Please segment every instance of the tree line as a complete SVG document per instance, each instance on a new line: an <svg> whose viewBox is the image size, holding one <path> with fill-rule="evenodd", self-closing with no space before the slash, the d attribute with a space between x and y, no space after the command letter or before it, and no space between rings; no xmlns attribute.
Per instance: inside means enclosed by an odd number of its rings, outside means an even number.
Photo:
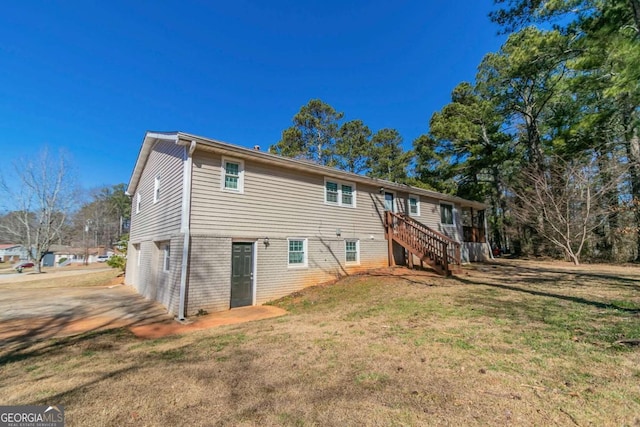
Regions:
<svg viewBox="0 0 640 427"><path fill-rule="evenodd" d="M292 126L283 131L281 139L269 151L285 156L300 158L352 172L420 186L487 203L492 245L517 253L563 257L577 264L582 260L622 262L640 260L640 0L494 0L497 7L489 16L508 37L498 52L487 54L479 65L475 81L461 83L452 90L450 103L431 116L428 132L413 140L413 150L403 151L401 135L395 129L383 129L374 133L360 120L343 121L344 115L320 100L312 100L294 116Z"/></svg>

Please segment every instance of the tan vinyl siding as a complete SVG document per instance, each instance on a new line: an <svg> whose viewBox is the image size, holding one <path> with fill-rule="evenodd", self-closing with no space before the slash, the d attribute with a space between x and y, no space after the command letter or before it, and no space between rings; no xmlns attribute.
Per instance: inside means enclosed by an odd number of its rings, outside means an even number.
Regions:
<svg viewBox="0 0 640 427"><path fill-rule="evenodd" d="M245 159L244 172L244 194L236 194L221 191L221 156L195 151L192 185L191 226L192 233L203 233L222 236L284 238L294 236L309 236L336 237L336 230L341 229L341 237L358 237L373 235L378 239L384 240L383 217L383 203L377 187L356 184L356 208L327 205L324 200L324 176L276 168Z"/></svg>
<svg viewBox="0 0 640 427"><path fill-rule="evenodd" d="M420 201L421 205L420 208L421 213L419 221L428 226L438 231L441 231L440 222L440 208L439 201L431 198L421 197Z"/></svg>
<svg viewBox="0 0 640 427"><path fill-rule="evenodd" d="M183 163L184 147L177 145L173 142L159 141L154 147L150 154L135 192L132 196L132 211L130 241L136 243L146 240L158 240L179 232L181 223L182 190L183 180ZM154 186L156 177L160 177L160 199L154 204ZM136 204L137 194L140 194L141 200L140 212L136 214Z"/></svg>

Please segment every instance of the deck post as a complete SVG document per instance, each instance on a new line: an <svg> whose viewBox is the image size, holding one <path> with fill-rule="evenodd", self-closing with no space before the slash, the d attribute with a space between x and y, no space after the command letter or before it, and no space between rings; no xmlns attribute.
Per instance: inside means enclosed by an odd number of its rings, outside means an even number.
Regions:
<svg viewBox="0 0 640 427"><path fill-rule="evenodd" d="M442 242L443 246L443 262L444 274L448 276L450 274L448 258L448 244L445 240L445 242Z"/></svg>
<svg viewBox="0 0 640 427"><path fill-rule="evenodd" d="M388 244L388 263L390 267L395 266L395 260L393 254L393 219L390 211L385 211L386 223L386 229Z"/></svg>

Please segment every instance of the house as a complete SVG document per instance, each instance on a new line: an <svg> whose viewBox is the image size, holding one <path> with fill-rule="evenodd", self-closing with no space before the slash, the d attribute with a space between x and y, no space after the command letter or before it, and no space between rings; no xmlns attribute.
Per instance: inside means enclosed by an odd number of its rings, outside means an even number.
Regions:
<svg viewBox="0 0 640 427"><path fill-rule="evenodd" d="M305 287L364 270L396 264L425 262L447 273L453 264L489 256L490 251L484 237L483 204L431 191L349 173L300 160L292 159L180 132L147 132L144 138L127 190L133 200L126 282L147 298L161 302L171 313L183 318L203 310L214 312L240 306L262 304ZM463 215L471 219L468 226L462 226Z"/></svg>
<svg viewBox="0 0 640 427"><path fill-rule="evenodd" d="M26 248L21 245L17 244L0 244L0 262L7 262L14 263L20 261L24 261L28 259L28 252Z"/></svg>
<svg viewBox="0 0 640 427"><path fill-rule="evenodd" d="M94 247L88 247L64 245L51 245L49 249L52 255L50 266L62 267L71 264L91 264L97 262L100 255L113 255L114 251L106 248L104 246Z"/></svg>

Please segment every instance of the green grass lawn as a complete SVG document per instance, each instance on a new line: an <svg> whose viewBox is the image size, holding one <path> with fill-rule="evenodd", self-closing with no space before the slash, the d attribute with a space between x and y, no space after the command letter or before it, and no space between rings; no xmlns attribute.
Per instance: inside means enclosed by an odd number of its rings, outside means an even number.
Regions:
<svg viewBox="0 0 640 427"><path fill-rule="evenodd" d="M24 349L0 349L0 404L65 404L68 425L289 425L293 426L394 425L640 425L640 350L633 340L640 339L640 268L592 267L582 269L514 262L494 265L479 265L468 268L458 278L448 279L402 270L347 278L333 285L313 287L273 303L291 312L284 317L152 340L139 340L124 328L43 342Z"/></svg>

